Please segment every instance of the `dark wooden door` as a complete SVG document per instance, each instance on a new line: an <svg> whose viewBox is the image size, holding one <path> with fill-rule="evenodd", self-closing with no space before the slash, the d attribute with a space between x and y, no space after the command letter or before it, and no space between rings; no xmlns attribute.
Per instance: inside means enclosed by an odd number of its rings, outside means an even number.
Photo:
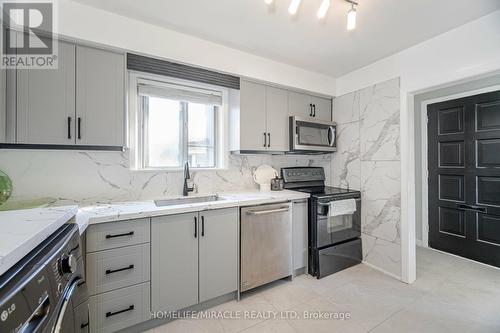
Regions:
<svg viewBox="0 0 500 333"><path fill-rule="evenodd" d="M428 126L429 242L430 247L500 267L500 91L499 91L433 104L428 106Z"/></svg>

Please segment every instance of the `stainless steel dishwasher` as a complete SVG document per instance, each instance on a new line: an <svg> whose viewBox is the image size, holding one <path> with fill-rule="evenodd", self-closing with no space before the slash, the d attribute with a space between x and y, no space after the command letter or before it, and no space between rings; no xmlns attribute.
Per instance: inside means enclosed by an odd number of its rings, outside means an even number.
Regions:
<svg viewBox="0 0 500 333"><path fill-rule="evenodd" d="M286 203L270 204L241 208L241 261L241 273L240 290L243 292L270 282L292 275L292 225L291 204L287 201Z"/></svg>

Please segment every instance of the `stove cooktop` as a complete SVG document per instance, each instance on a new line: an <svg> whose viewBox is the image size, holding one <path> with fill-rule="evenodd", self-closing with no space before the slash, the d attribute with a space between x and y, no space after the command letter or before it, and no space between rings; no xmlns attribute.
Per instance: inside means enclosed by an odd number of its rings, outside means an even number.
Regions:
<svg viewBox="0 0 500 333"><path fill-rule="evenodd" d="M293 190L308 193L315 197L323 197L339 195L350 194L360 194L360 192L356 190L347 189L334 187L324 186L315 186L317 187L313 187L297 188Z"/></svg>

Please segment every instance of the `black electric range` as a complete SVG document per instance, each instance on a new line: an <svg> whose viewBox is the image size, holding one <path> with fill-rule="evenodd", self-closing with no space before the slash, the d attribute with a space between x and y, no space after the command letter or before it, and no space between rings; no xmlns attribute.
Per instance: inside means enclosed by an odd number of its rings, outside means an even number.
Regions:
<svg viewBox="0 0 500 333"><path fill-rule="evenodd" d="M320 278L362 262L361 221L361 193L356 190L325 186L325 176L324 169L320 167L295 167L293 168L282 168L281 173L284 183L284 188L312 194L309 199L308 238L308 249L309 261L308 270L309 274ZM345 214L338 215L330 213L331 207L336 207L331 202L341 200L351 200L353 209Z"/></svg>

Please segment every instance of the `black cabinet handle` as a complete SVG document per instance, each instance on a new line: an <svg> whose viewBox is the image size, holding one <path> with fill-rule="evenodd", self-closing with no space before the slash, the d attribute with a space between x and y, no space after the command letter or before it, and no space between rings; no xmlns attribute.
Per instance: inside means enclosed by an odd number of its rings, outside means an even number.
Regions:
<svg viewBox="0 0 500 333"><path fill-rule="evenodd" d="M68 139L71 139L71 125L72 119L73 118L69 117L67 119L67 135Z"/></svg>
<svg viewBox="0 0 500 333"><path fill-rule="evenodd" d="M194 237L197 238L197 217L194 217L194 227L195 229L194 233Z"/></svg>
<svg viewBox="0 0 500 333"><path fill-rule="evenodd" d="M106 317L110 317L115 315L129 311L134 310L134 305L131 305L126 309L115 312L108 312L106 313Z"/></svg>
<svg viewBox="0 0 500 333"><path fill-rule="evenodd" d="M465 210L469 210L482 213L486 213L486 207L477 206L475 205L461 204L457 204L457 208L460 209Z"/></svg>
<svg viewBox="0 0 500 333"><path fill-rule="evenodd" d="M317 105L313 104L313 117L316 117L316 106Z"/></svg>
<svg viewBox="0 0 500 333"><path fill-rule="evenodd" d="M77 120L77 125L78 129L77 132L77 136L78 140L81 140L81 117L78 117Z"/></svg>
<svg viewBox="0 0 500 333"><path fill-rule="evenodd" d="M89 326L89 322L88 322L84 324L81 324L80 327L82 329L88 326Z"/></svg>
<svg viewBox="0 0 500 333"><path fill-rule="evenodd" d="M202 226L201 236L204 237L205 235L204 220L204 216L201 216Z"/></svg>
<svg viewBox="0 0 500 333"><path fill-rule="evenodd" d="M131 232L120 234L113 235L109 235L109 234L104 237L107 239L119 237L130 236L134 235L134 231L131 231Z"/></svg>
<svg viewBox="0 0 500 333"><path fill-rule="evenodd" d="M270 147L271 141L270 137L270 133L268 133L268 143L267 147Z"/></svg>
<svg viewBox="0 0 500 333"><path fill-rule="evenodd" d="M264 137L264 145L262 146L267 147L267 137L266 132L263 133Z"/></svg>
<svg viewBox="0 0 500 333"><path fill-rule="evenodd" d="M110 274L119 272L127 270L130 270L134 268L134 265L132 264L127 267L122 268L113 270L106 270L105 274Z"/></svg>
<svg viewBox="0 0 500 333"><path fill-rule="evenodd" d="M313 106L314 105L310 104L310 115L312 118L313 114Z"/></svg>

